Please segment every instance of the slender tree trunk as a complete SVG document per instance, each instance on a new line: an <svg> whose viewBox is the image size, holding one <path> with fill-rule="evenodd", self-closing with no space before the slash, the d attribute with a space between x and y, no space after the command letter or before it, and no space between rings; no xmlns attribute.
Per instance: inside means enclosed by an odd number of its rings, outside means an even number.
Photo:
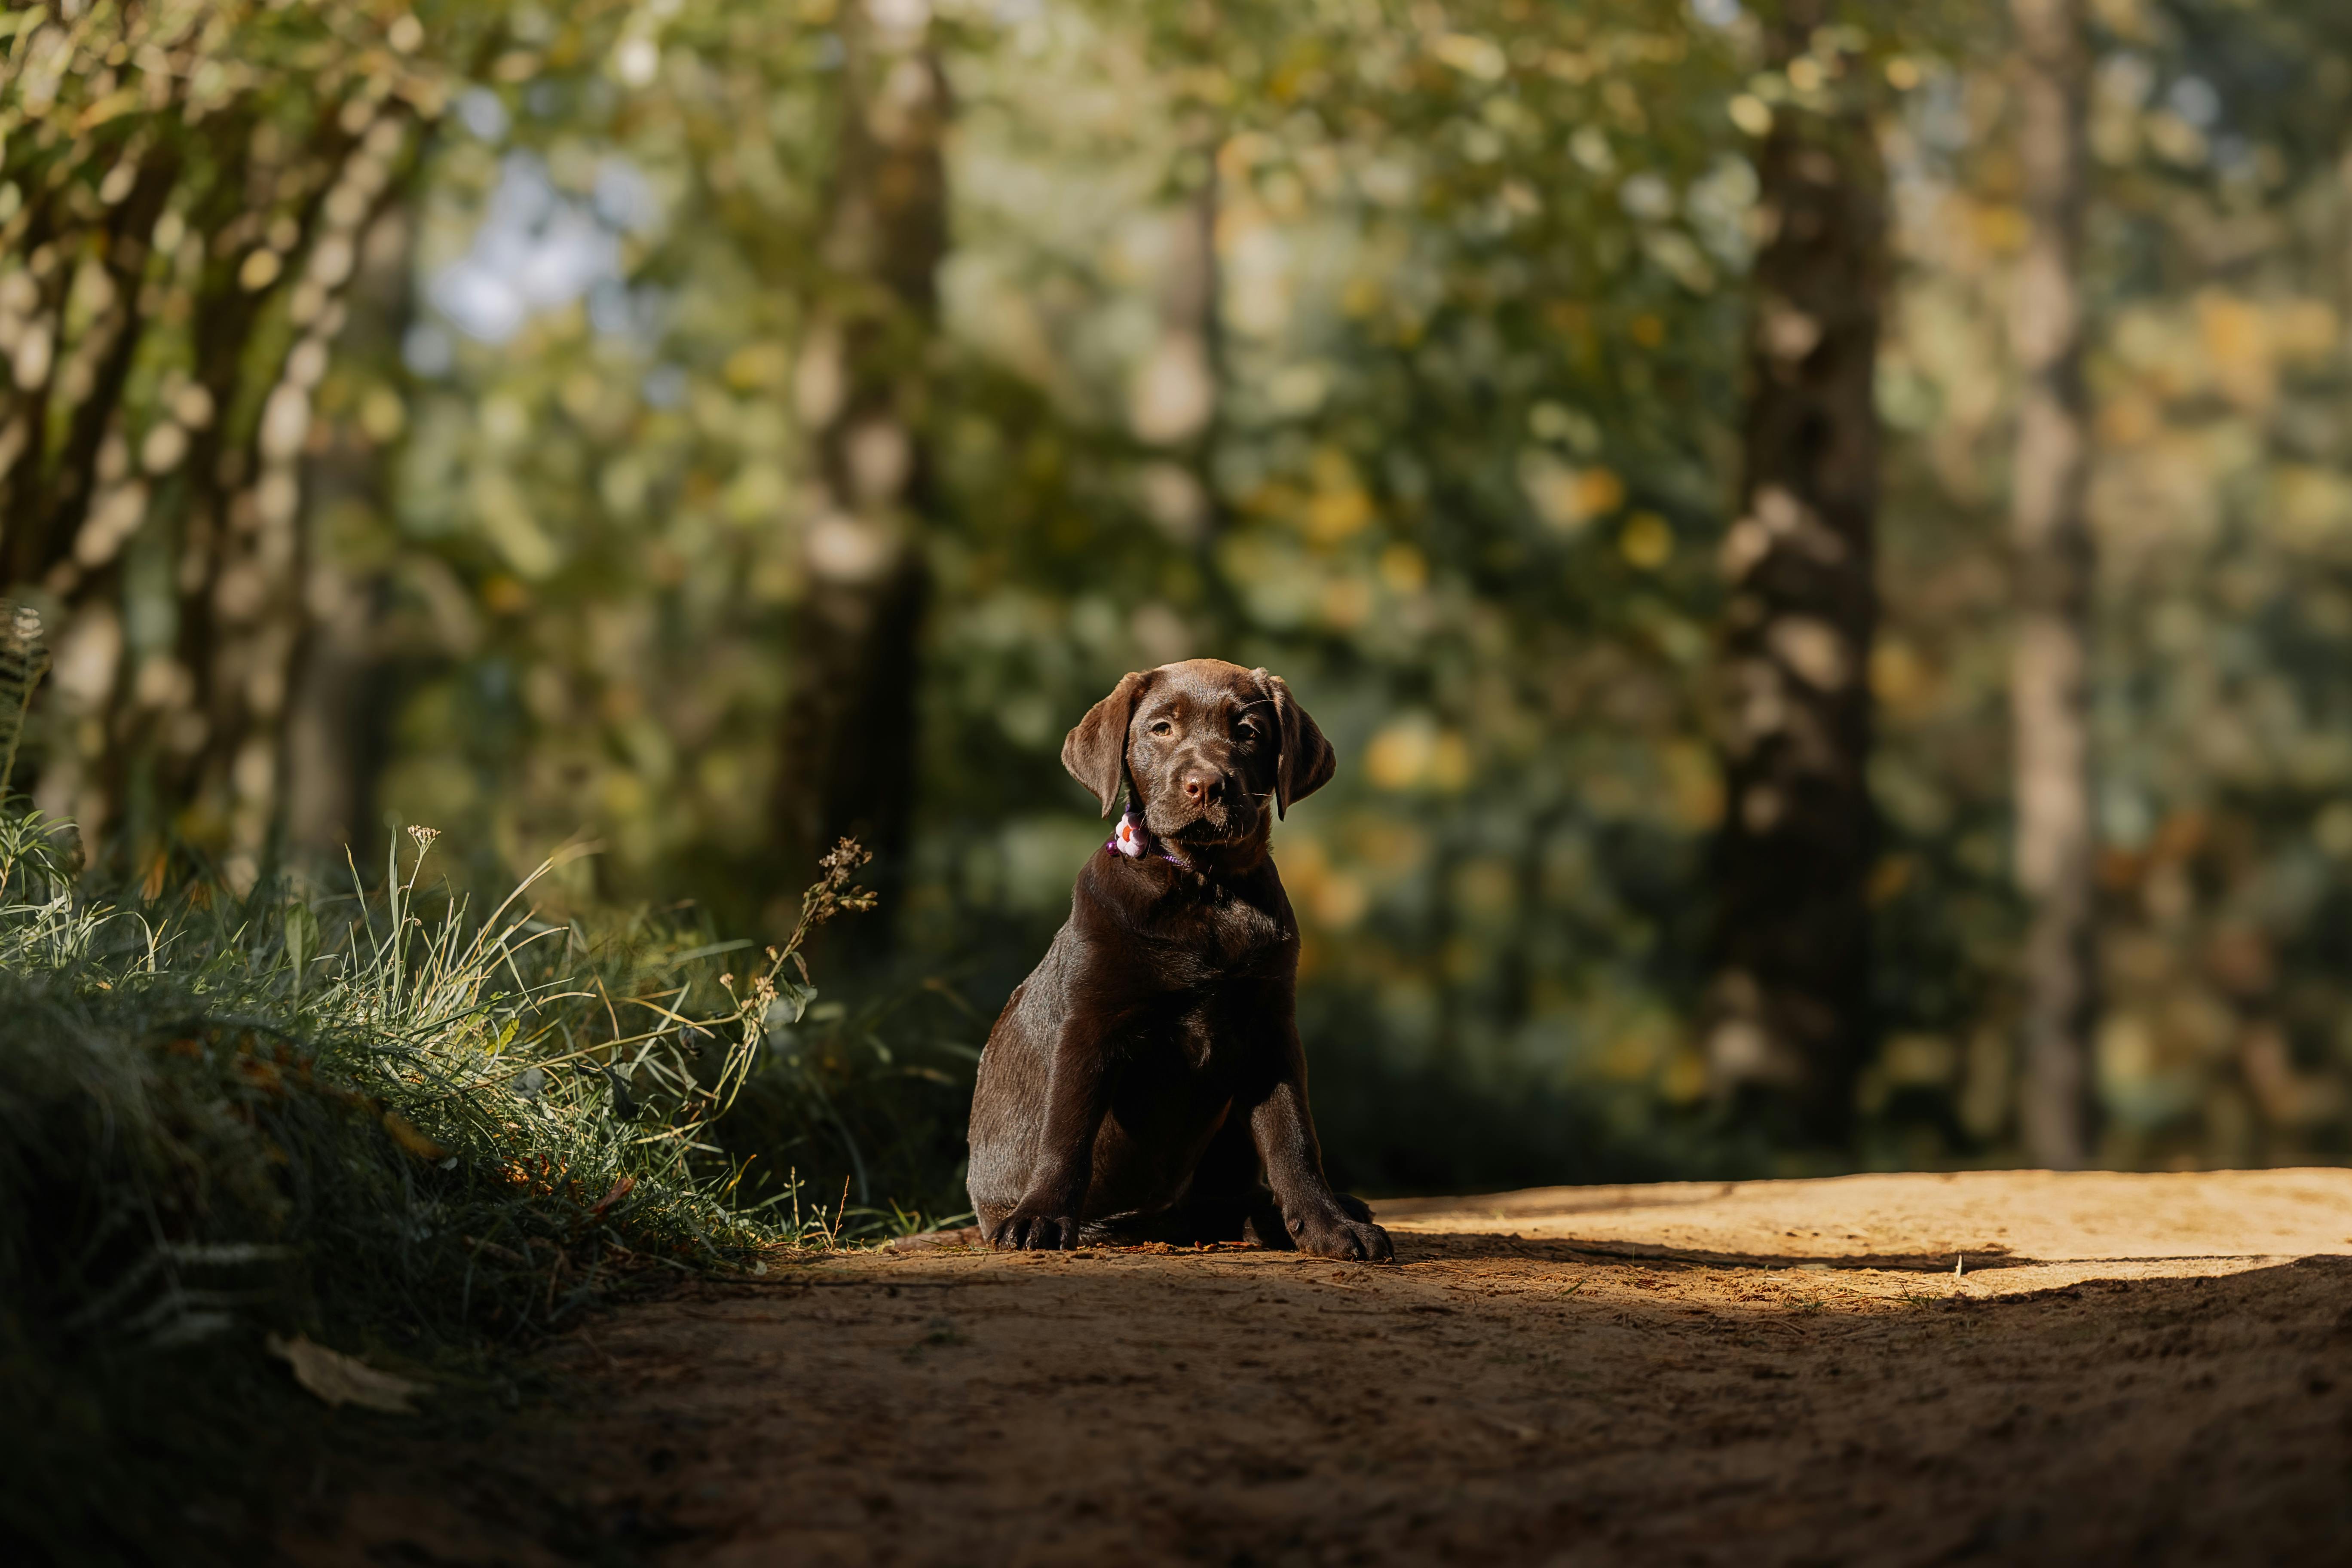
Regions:
<svg viewBox="0 0 2352 1568"><path fill-rule="evenodd" d="M44 465L37 449L11 498L7 577L25 584L39 584L70 603L82 574L64 563L92 551L92 542L77 537L101 482L101 455L110 437L121 439L121 402L144 326L142 279L149 259L151 237L180 173L177 153L164 148L140 156L130 193L110 210L102 227L107 302L73 346L82 388L67 413L65 439L55 459ZM37 410L46 414L54 378L37 388ZM56 271L70 278L75 267L63 265Z"/></svg>
<svg viewBox="0 0 2352 1568"><path fill-rule="evenodd" d="M1192 203L1189 247L1171 269L1170 295L1163 302L1163 316L1170 321L1190 321L1198 340L1204 395L1196 437L1189 443L1191 466L1198 486L1198 519L1192 531L1195 559L1210 594L1210 603L1227 626L1242 624L1232 585L1216 564L1216 551L1232 521L1228 508L1216 485L1215 462L1229 419L1226 383L1233 364L1224 311L1226 296L1224 258L1220 245L1225 182L1220 161L1225 138L1214 134L1209 138L1205 176Z"/></svg>
<svg viewBox="0 0 2352 1568"><path fill-rule="evenodd" d="M58 647L73 655L57 688L63 736L38 786L44 805L73 815L89 847L118 837L150 883L160 887L167 846L180 837L216 856L234 884L250 884L279 818L284 699L303 621L298 467L310 424L310 401L341 321L357 226L388 184L407 110L337 102L321 105L310 139L253 186L251 110L235 107L219 114L210 138L238 152L195 191L184 216L205 256L195 279L151 275L149 244L184 165L169 133L142 153L126 151L128 182L99 233L107 284L95 316L68 349L58 338L58 301L40 294L33 327L53 348L41 375L27 374L0 428L0 448L16 447L0 514L0 571L44 595L58 614ZM190 375L183 389L135 430L126 426L122 401L154 300L189 321ZM160 533L175 562L176 582L148 586L148 601L172 604L161 646L136 646L122 605L126 552ZM281 297L295 334L253 429L230 430L258 329ZM264 243L262 220L290 195L290 236ZM64 426L54 455L8 431Z"/></svg>
<svg viewBox="0 0 2352 1568"><path fill-rule="evenodd" d="M17 380L0 424L0 580L41 602L54 643L73 654L69 678L51 687L50 752L26 780L46 809L75 817L86 847L95 845L120 797L96 784L86 752L102 755L111 742L106 717L125 663L117 553L141 523L151 486L128 444L121 404L152 301L142 281L157 222L181 173L180 155L170 144L135 137L119 154L131 184L100 217L82 212L82 227L58 219L75 205L64 190L26 180L37 208L28 213L22 240L9 240L34 258L37 309L16 331ZM105 285L91 317L69 338L64 299L87 254L97 258ZM39 374L22 357L37 338Z"/></svg>
<svg viewBox="0 0 2352 1568"><path fill-rule="evenodd" d="M2025 951L2021 1136L2029 1159L2053 1168L2079 1168L2086 1160L2089 1126L2088 1037L2095 1007L2093 853L2087 679L2094 562L2085 503L2088 465L2087 398L2083 378L2083 314L2078 280L2084 187L2084 110L2086 61L2079 0L2011 0L2018 35L2019 150L2031 235L2015 282L2013 343L2022 378L2012 498L2019 620L2013 672L2017 879L2031 911Z"/></svg>
<svg viewBox="0 0 2352 1568"><path fill-rule="evenodd" d="M224 421L213 421L214 442L191 446L192 455L210 464L193 472L182 550L179 649L193 689L179 744L167 747L159 799L185 807L182 819L191 838L219 855L218 867L233 889L247 888L279 847L288 781L286 726L298 653L309 627L303 592L310 555L302 522L302 474L313 426L312 398L349 312L345 302L364 224L381 206L412 139L404 112L385 107L362 118L328 120L314 141L322 171L297 210L298 240L289 249L288 315L295 334L282 359L272 363L257 421L235 447L224 443ZM229 407L251 355L224 336L217 363L198 343L199 372L220 378L215 405Z"/></svg>
<svg viewBox="0 0 2352 1568"><path fill-rule="evenodd" d="M404 20L376 40L327 17L297 57L205 85L248 55L235 8L55 5L0 63L0 86L26 101L4 163L23 200L0 227L0 247L26 263L0 299L0 589L14 584L38 604L58 657L35 798L76 818L88 846L121 841L151 885L161 887L171 845L184 841L240 882L255 870L282 820L286 698L305 626L299 468L312 433L310 400L341 322L357 231L385 193L412 121L439 112L434 50L410 67L392 61L428 41ZM151 249L167 226L176 237L165 257ZM479 48L499 47L496 25L477 35ZM158 356L148 340L160 331L174 345ZM34 31L67 55L30 47Z"/></svg>
<svg viewBox="0 0 2352 1568"><path fill-rule="evenodd" d="M846 7L843 133L824 258L831 277L795 375L795 400L813 434L819 497L803 535L807 591L799 607L776 800L787 884L796 888L838 837L856 836L876 856L869 881L893 910L906 878L918 752L919 637L929 591L919 527L930 500L930 468L921 437L928 361L937 314L935 274L946 248L946 190L941 142L948 110L945 80L922 33L892 33L877 25L868 7ZM849 927L839 940L872 951L887 942L887 917Z"/></svg>
<svg viewBox="0 0 2352 1568"><path fill-rule="evenodd" d="M347 426L338 440L307 464L303 485L310 499L309 535L314 542L301 590L304 616L285 732L287 847L301 862L332 867L349 852L361 865L373 865L382 830L373 819L376 782L391 752L393 679L382 643L382 608L388 593L385 569L353 566L325 549L320 522L339 503L382 506L394 483L386 447ZM388 363L396 360L401 333L414 317L414 255L407 215L389 209L366 229L347 303L352 318L338 345L345 355Z"/></svg>
<svg viewBox="0 0 2352 1568"><path fill-rule="evenodd" d="M1138 468L1144 507L1171 542L1189 550L1209 593L1212 616L1234 625L1230 587L1217 563L1216 549L1226 521L1215 484L1214 463L1224 416L1223 385L1228 364L1222 301L1223 268L1218 248L1222 181L1217 163L1223 142L1216 125L1194 126L1188 138L1198 149L1206 173L1186 204L1171 216L1171 242L1159 292L1160 336L1129 387L1129 428L1139 440L1169 455ZM1147 637L1141 644L1146 658L1171 663L1205 651L1198 646Z"/></svg>
<svg viewBox="0 0 2352 1568"><path fill-rule="evenodd" d="M1723 659L1727 818L1717 847L1718 973L1708 1003L1707 1055L1717 1090L1781 1135L1832 1145L1850 1135L1854 1079L1873 1036L1867 884L1876 842L1865 771L1873 728L1865 669L1877 610L1873 574L1880 444L1873 392L1884 276L1884 176L1871 124L1858 107L1815 114L1790 107L1781 111L1760 153L1761 203L1769 228L1756 268L1742 515L1727 538L1723 563L1731 585ZM1790 0L1768 35L1776 63L1802 55L1825 10L1819 0Z"/></svg>
<svg viewBox="0 0 2352 1568"><path fill-rule="evenodd" d="M61 193L35 184L26 195L26 204L6 236L10 247L26 256L35 296L18 321L10 322L6 384L0 392L6 401L6 423L0 430L0 577L19 590L35 586L47 552L46 510L50 490L47 443L49 405L64 346L64 303L74 275L79 237L63 230Z"/></svg>

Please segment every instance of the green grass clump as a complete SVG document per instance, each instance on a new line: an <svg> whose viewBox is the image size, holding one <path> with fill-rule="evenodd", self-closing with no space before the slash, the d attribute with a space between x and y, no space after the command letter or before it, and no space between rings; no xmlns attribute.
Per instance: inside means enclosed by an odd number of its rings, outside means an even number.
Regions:
<svg viewBox="0 0 2352 1568"><path fill-rule="evenodd" d="M526 886L485 918L419 882L433 835L415 828L405 870L397 847L382 886L328 897L267 882L241 898L203 882L163 900L107 902L77 890L69 834L31 814L0 813L0 1386L20 1452L0 1467L0 1530L49 1556L84 1561L107 1538L139 1558L137 1511L121 1508L122 1466L159 1457L158 1389L216 1387L226 1365L258 1368L265 1332L299 1332L383 1364L462 1379L481 1374L486 1352L559 1329L626 1281L681 1269L764 1267L773 1249L835 1240L844 1222L838 1203L800 1205L790 1179L756 1205L744 1195L745 1152L718 1141L716 1124L751 1082L772 1162L790 1165L796 1129L847 1129L835 1099L874 1099L873 1073L824 1076L774 1046L814 997L797 950L816 923L871 901L849 884L863 855L845 844L805 900L801 930L743 979L717 971L743 947L637 916L599 932L533 915Z"/></svg>

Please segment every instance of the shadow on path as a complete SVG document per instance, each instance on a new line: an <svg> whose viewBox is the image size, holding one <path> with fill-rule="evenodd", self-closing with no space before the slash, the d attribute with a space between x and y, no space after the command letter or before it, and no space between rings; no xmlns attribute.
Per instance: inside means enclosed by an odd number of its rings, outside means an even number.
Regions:
<svg viewBox="0 0 2352 1568"><path fill-rule="evenodd" d="M757 1283L700 1287L621 1313L561 1349L582 1396L481 1453L438 1453L288 1543L301 1562L797 1563L2336 1563L2352 1559L2352 1258L2318 1258L2221 1277L2103 1279L2003 1294L1882 1262L1796 1271L1769 1258L1687 1258L1488 1236L1409 1235L1392 1268L1241 1251L1110 1250L1020 1258L957 1250L829 1258Z"/></svg>

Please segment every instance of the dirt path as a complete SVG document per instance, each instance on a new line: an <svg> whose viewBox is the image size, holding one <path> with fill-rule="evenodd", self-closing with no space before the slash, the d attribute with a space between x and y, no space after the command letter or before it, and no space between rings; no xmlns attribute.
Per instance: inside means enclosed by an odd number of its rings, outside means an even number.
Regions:
<svg viewBox="0 0 2352 1568"><path fill-rule="evenodd" d="M558 1349L594 1391L572 1415L491 1455L452 1456L438 1484L358 1499L336 1523L291 1544L308 1561L519 1563L604 1558L685 1564L1215 1563L2352 1563L2352 1171L2179 1176L2000 1173L1538 1192L1381 1205L1400 1261L1381 1269L1250 1251L1108 1250L1016 1258L951 1249L841 1256L627 1310Z"/></svg>

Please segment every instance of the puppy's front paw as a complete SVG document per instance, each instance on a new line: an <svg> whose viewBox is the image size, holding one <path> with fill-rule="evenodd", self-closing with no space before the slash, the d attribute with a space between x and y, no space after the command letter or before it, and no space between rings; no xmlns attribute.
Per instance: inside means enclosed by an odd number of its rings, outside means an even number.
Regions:
<svg viewBox="0 0 2352 1568"><path fill-rule="evenodd" d="M1328 1215L1307 1215L1287 1220L1287 1226L1300 1251L1320 1257L1378 1262L1393 1261L1393 1247L1386 1230L1368 1219L1355 1220L1336 1210Z"/></svg>
<svg viewBox="0 0 2352 1568"><path fill-rule="evenodd" d="M1033 1214L1018 1208L1003 1222L992 1241L998 1250L1067 1250L1076 1247L1079 1222L1075 1216Z"/></svg>

